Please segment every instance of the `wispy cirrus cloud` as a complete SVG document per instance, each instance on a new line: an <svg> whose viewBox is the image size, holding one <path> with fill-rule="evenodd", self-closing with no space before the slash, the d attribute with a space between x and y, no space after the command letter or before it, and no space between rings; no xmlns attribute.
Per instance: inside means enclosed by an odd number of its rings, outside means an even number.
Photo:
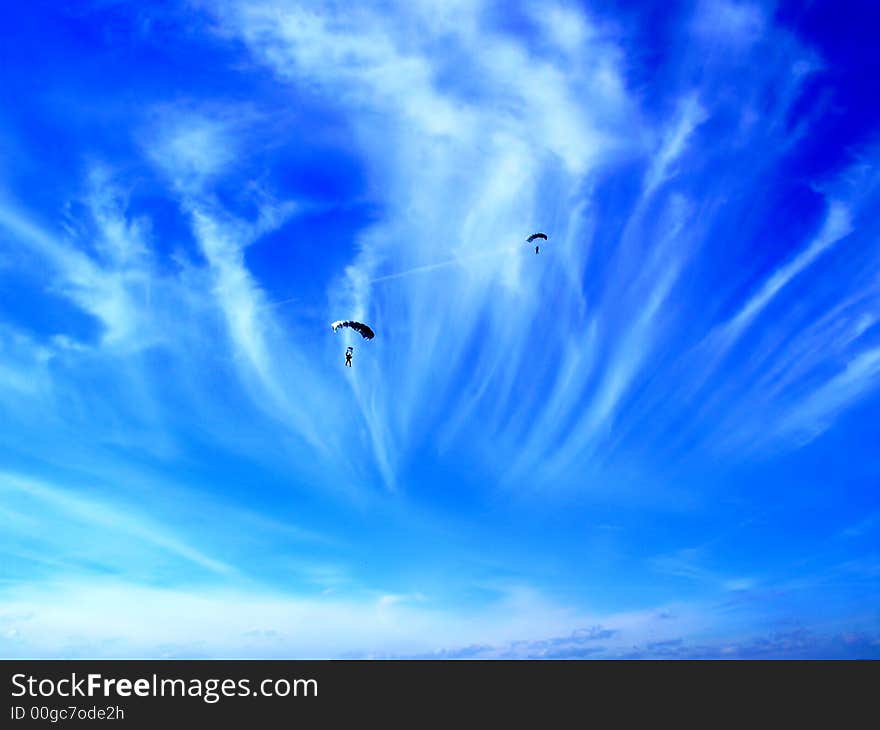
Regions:
<svg viewBox="0 0 880 730"><path fill-rule="evenodd" d="M541 473L544 480L556 479L597 448L626 447L625 434L637 434L647 375L676 361L687 316L681 279L713 250L706 239L712 223L693 221L708 210L690 188L698 176L686 163L704 144L698 129L727 113L712 110L716 82L739 69L717 58L704 88L689 82L666 119L651 123L627 86L624 42L592 17L558 6L583 44L551 42L555 15L537 14L531 43L494 27L491 10L468 4L453 16L427 2L395 15L379 15L365 8L343 13L331 4L306 10L292 3L230 2L217 26L222 35L241 37L254 56L294 90L301 87L360 115L352 123L353 141L382 193L383 219L359 234L359 253L330 290L326 316L380 317L383 342L349 382L376 466L389 486L430 431L438 430L443 448L466 441L475 421L491 430L491 443L511 453L509 478ZM65 246L7 206L3 223L54 262L68 279L68 294L102 321L109 342L150 332L168 347L168 332L205 318L224 323L242 381L258 409L283 423L323 456L356 463L346 399L327 383L310 338L287 330L246 261L248 248L301 213L302 204L263 192L248 217L228 208L217 184L249 163L246 152L263 117L254 107L174 105L156 108L142 148L175 191L206 269L187 264L184 277L159 274L149 252L149 223L125 215L125 201L101 167L93 169L88 204L100 237L94 255ZM708 382L746 332L789 286L854 229L848 202L831 198L825 221L813 238L755 288L731 317L707 329L689 386ZM604 221L603 178L618 164L642 165L642 185L615 240ZM768 30L760 6L726 7L756 44ZM552 257L528 258L522 231L550 228ZM482 72L467 83L448 74L454 58L466 58ZM549 399L521 398L526 383L551 387ZM552 313L572 319L568 327L552 334L543 324ZM785 38L783 55L809 65L809 55ZM735 140L768 153L776 141L762 133L752 142ZM699 10L698 37L712 27L704 3ZM431 42L415 45L404 28L419 27ZM335 414L323 429L312 416L318 411ZM183 307L190 313L179 323L168 322ZM530 352L539 342L545 353L536 360ZM444 44L445 54L428 53L433 44ZM437 410L437 392L445 395L443 411ZM825 399L841 391L829 382ZM750 83L765 83L760 71ZM295 384L283 372L297 371ZM445 367L435 367L441 350Z"/></svg>
<svg viewBox="0 0 880 730"><path fill-rule="evenodd" d="M711 157L732 162L747 149L768 167L788 150L783 119L817 65L813 56L771 25L760 4L700 3L691 31L699 42L722 33L738 50L727 59L715 57L702 86L688 82L667 119L656 125L639 113L639 98L626 90L626 52L612 31L583 13L570 25L583 44L555 43L553 14L540 16L529 44L494 27L490 9L468 4L452 17L429 2L412 6L397 15L378 15L363 7L352 13L328 4L306 10L298 6L231 1L217 24L223 34L242 38L256 57L293 89L304 87L359 113L352 134L374 177L385 189L383 220L359 235L360 252L330 304L350 316L388 320L394 340L371 360L379 367L351 384L369 433L375 459L389 485L428 432L439 428L444 450L464 436L478 410L482 429L489 429L494 452L503 447L518 479L544 461L544 479L555 479L592 450L625 443L611 431L638 432L633 394L660 358L662 367L676 360L681 330L689 324L678 279L717 251L707 239L714 223L696 217L722 215L712 204L712 178L697 207L693 187L704 171L688 162L707 150L699 126L724 124L738 130L727 151L713 135ZM707 382L745 333L786 288L854 229L848 201L829 198L827 217L813 238L755 288L730 318L707 327L690 383ZM717 101L717 84L740 71L743 50L766 46L778 34L780 62L797 67L768 122L748 138L748 105L738 112ZM605 202L598 191L609 168L627 161L644 165L643 186L616 241L598 226ZM526 230L552 228L553 263L528 259L526 246L516 249ZM448 59L462 57L481 72L466 83L449 76ZM566 331L552 334L540 324L548 314L549 292L555 312L572 320ZM556 389L540 403L522 396L525 384L539 381ZM747 77L756 90L778 76L770 66ZM589 260L599 240L607 247L601 260ZM433 405L437 392L445 394L442 418ZM413 44L410 29L418 28L426 43ZM536 360L529 353L539 342L545 353ZM393 398L384 381L405 397ZM569 213L562 213L559 201L569 201ZM425 51L442 44L444 55ZM559 5L558 17L575 12ZM444 368L435 367L442 349Z"/></svg>
<svg viewBox="0 0 880 730"><path fill-rule="evenodd" d="M139 541L214 573L226 574L232 570L230 566L208 556L181 540L130 507L126 509L120 509L98 499L84 497L78 491L64 490L21 475L5 473L0 475L0 486L5 496L5 503L17 506L24 513L39 513L41 523L47 513L59 513L69 526L79 523L80 530L68 529L79 533L79 538L93 530L109 531L122 539ZM13 520L7 531L6 540L23 528L26 532L28 540L58 540L62 537L57 534L46 535L30 529L27 521ZM79 551L68 543L55 553L71 556ZM126 563L117 555L112 558L120 567Z"/></svg>
<svg viewBox="0 0 880 730"><path fill-rule="evenodd" d="M797 502L790 484L741 476L786 459L812 485L809 463L834 425L871 433L859 419L880 385L876 150L867 147L817 180L794 165L829 106L811 96L830 67L766 3L707 0L672 9L667 24L566 3L413 2L383 6L229 0L180 3L193 31L169 54L180 61L179 89L153 74L125 80L141 93L136 108L97 104L118 126L111 145L85 135L57 200L38 199L11 176L0 201L0 282L11 291L0 328L0 403L10 424L0 435L8 485L0 511L17 526L3 545L17 565L42 565L31 587L17 575L2 600L33 623L8 623L21 654L78 653L193 655L304 654L529 656L730 655L847 651L836 626L794 640L775 624L792 605L758 615L753 597L798 584L753 557L787 549L774 530L742 537L751 562L698 538L757 501ZM870 556L853 550L837 573L850 616L875 578ZM378 333L370 343L327 328L338 318L365 319ZM164 627L141 630L138 603L160 606ZM88 596L92 588L112 605L132 618L105 617ZM66 596L70 613L39 609L44 595ZM842 491L870 478L846 472L831 480ZM550 235L539 256L523 239L539 229ZM355 368L340 366L344 346L355 346ZM193 617L226 606L206 627ZM873 652L869 631L854 652ZM695 597L693 605L667 600L677 593ZM79 552L78 539L91 531L95 541ZM183 71L207 57L191 80ZM101 645L104 625L118 638ZM822 603L812 592L797 607ZM818 578L790 569L812 587ZM307 637L295 622L317 626Z"/></svg>

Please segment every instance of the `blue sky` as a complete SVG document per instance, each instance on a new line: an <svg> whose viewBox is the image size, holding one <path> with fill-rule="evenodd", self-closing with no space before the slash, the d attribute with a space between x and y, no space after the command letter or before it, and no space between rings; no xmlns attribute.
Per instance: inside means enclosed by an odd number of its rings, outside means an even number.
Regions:
<svg viewBox="0 0 880 730"><path fill-rule="evenodd" d="M292 657L433 656L508 657L880 657L880 221L880 86L876 3L696 1L310 3L256 0L134 2L97 1L6 6L0 69L0 656ZM328 325L348 317L369 322L378 334L370 343ZM550 235L538 257L523 239L538 229ZM342 365L347 344L355 345L354 368Z"/></svg>

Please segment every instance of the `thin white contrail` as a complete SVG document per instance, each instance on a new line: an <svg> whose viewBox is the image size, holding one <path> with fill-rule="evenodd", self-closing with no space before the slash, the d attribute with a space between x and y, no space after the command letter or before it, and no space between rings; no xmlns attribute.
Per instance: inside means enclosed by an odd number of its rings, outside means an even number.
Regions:
<svg viewBox="0 0 880 730"><path fill-rule="evenodd" d="M428 264L415 267L406 270L377 277L370 280L370 283L376 283L395 279L460 264L464 262L518 250L516 246L506 246L508 247L494 249L471 255L450 259L432 264Z"/></svg>
<svg viewBox="0 0 880 730"><path fill-rule="evenodd" d="M528 247L521 247L513 245L489 250L467 256L463 256L431 264L426 264L401 271L373 278L368 283L377 283L401 278L460 264L465 262L507 253L515 252L519 250L529 250ZM274 302L266 303L265 307L275 307L301 300L299 296Z"/></svg>
<svg viewBox="0 0 880 730"><path fill-rule="evenodd" d="M294 297L268 303L264 305L265 308L278 306L298 301L302 298L299 297Z"/></svg>

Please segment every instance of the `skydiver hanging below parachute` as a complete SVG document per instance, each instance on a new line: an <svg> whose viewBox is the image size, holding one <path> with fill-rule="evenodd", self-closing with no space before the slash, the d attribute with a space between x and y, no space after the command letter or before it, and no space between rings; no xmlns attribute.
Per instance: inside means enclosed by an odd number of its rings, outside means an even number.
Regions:
<svg viewBox="0 0 880 730"><path fill-rule="evenodd" d="M341 328L349 328L357 332L366 340L372 340L375 336L374 332L367 324L352 320L340 320L333 322L330 325L334 332ZM393 278L432 268L458 263L457 258L456 260L417 268L417 269L390 275L381 278L376 280ZM345 364L348 368L353 366L353 346L347 346L345 353ZM548 235L542 232L537 232L527 237L526 241L530 244L538 239L548 241ZM540 245L536 243L535 248L536 256L540 251Z"/></svg>
<svg viewBox="0 0 880 730"><path fill-rule="evenodd" d="M527 242L532 243L535 239L539 239L548 240L547 234L540 233L535 233L531 235L527 238ZM539 244L536 244L535 249L536 256L539 252Z"/></svg>
<svg viewBox="0 0 880 730"><path fill-rule="evenodd" d="M346 327L352 329L360 334L366 340L371 340L375 335L374 331L367 325L362 323L351 320L344 321L334 321L330 326L336 332L339 328ZM352 368L353 347L348 345L345 354L345 365Z"/></svg>

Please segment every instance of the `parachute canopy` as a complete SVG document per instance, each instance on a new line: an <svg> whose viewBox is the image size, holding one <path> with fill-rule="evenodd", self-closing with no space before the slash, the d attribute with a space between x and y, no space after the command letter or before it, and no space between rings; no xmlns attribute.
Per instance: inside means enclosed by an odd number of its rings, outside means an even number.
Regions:
<svg viewBox="0 0 880 730"><path fill-rule="evenodd" d="M342 327L347 327L352 329L361 334L364 339L371 340L375 335L374 331L367 325L356 321L347 320L345 321L334 321L330 326L335 331Z"/></svg>
<svg viewBox="0 0 880 730"><path fill-rule="evenodd" d="M538 232L540 233L535 233L529 236L526 240L530 243L536 239L540 238L544 240L548 240L548 236L546 234Z"/></svg>

